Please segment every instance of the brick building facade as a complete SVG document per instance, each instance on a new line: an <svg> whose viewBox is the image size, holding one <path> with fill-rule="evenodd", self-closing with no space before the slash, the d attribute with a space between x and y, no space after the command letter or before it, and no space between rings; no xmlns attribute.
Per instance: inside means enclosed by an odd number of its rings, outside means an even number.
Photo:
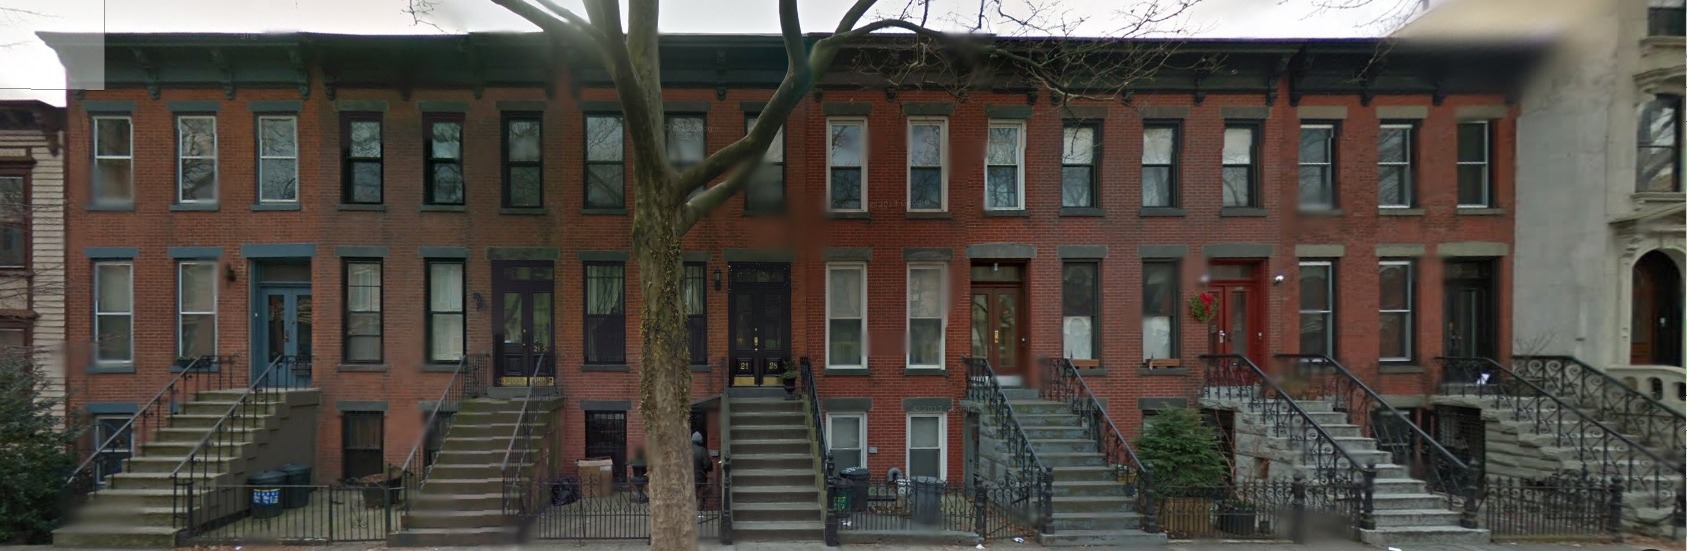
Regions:
<svg viewBox="0 0 1687 551"><path fill-rule="evenodd" d="M693 391L711 449L719 437L708 409L727 383L730 358L786 356L813 362L835 433L860 431L866 441L833 435L840 463L920 471L910 450L941 443L939 476L963 472L963 357L982 353L1009 382L1035 385L1040 357L1072 356L1125 432L1136 433L1145 413L1188 397L1200 374L1198 354L1233 350L1268 366L1274 353L1330 353L1388 395L1422 394L1441 354L1507 354L1512 224L1514 118L1505 54L1397 47L1362 41L1191 41L1172 55L1218 59L1217 69L1167 69L1129 97L1061 103L1030 87L974 90L961 99L945 91L862 86L844 74L828 75L788 118L777 157L779 180L714 212L687 235L688 301L701 299ZM639 358L637 265L630 261L630 181L607 186L631 151L614 145L617 104L601 69L549 55L536 36L362 37L319 35L107 35L107 89L72 93L67 110L68 387L78 409L118 414L158 392L178 356L231 355L242 372L260 369L275 355L308 355L324 399L316 450L319 478L350 476L348 443L397 463L419 438L427 408L463 353L492 355L498 377L521 377L533 350L553 361L564 409L567 459L637 449L643 441L636 404ZM671 151L685 150L697 128L707 152L734 142L770 95L785 62L778 37L671 37L663 52ZM1214 333L1189 317L1185 300L1209 289L1219 297ZM357 412L381 418L376 437L341 434ZM44 36L68 61L85 43L75 34Z"/></svg>

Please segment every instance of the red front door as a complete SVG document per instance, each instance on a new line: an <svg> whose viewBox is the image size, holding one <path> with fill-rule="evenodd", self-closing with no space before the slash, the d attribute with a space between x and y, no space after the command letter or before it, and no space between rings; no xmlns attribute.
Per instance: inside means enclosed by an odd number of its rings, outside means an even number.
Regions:
<svg viewBox="0 0 1687 551"><path fill-rule="evenodd" d="M1217 331L1215 338L1218 354L1236 354L1245 356L1258 365L1265 366L1266 342L1265 327L1262 319L1264 312L1264 296L1260 291L1257 276L1257 266L1252 264L1215 264L1212 270L1214 277L1209 288L1217 300L1218 310L1214 320Z"/></svg>

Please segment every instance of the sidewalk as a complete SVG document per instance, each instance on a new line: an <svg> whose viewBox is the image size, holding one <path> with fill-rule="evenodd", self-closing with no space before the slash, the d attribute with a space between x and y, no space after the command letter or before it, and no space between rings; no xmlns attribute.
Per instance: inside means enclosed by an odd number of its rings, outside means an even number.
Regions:
<svg viewBox="0 0 1687 551"><path fill-rule="evenodd" d="M1113 547L1101 546L1051 549L1079 549L1088 551L1385 551L1380 548L1366 546L1355 542L1316 543L1312 544L1191 542L1169 544L1164 547ZM1642 545L1624 544L1554 544L1544 543L1465 545L1432 545L1403 547L1403 551L1681 551L1680 545L1648 543ZM818 543L744 542L729 547L710 542L700 546L701 551L839 551L860 550L883 551L966 551L978 549L970 546L891 545L858 545L830 548ZM599 542L573 544L543 543L520 546L494 546L474 548L494 551L649 551L651 547L641 542ZM291 546L251 545L239 547L238 551L368 551L386 548L381 542L336 544L325 546ZM992 543L985 546L985 550L1048 549L1033 543L1017 544L1010 541ZM47 546L0 546L0 551L50 551L55 548ZM235 547L192 547L197 551L235 551ZM438 548L414 548L418 551L451 551L471 549L465 548L442 547Z"/></svg>

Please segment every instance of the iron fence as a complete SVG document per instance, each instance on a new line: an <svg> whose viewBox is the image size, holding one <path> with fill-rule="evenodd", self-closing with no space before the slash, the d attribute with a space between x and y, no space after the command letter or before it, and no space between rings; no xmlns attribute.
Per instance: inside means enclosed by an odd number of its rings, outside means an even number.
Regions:
<svg viewBox="0 0 1687 551"><path fill-rule="evenodd" d="M1053 470L1041 461L1010 407L996 375L986 358L963 357L967 372L966 398L979 405L991 424L1007 458L1008 468L998 489L1014 494L1003 496L1005 500L998 502L1013 510L1013 516L1031 525L1039 532L1046 533L1052 516Z"/></svg>
<svg viewBox="0 0 1687 551"><path fill-rule="evenodd" d="M534 538L544 540L584 541L589 540L648 540L651 536L650 509L646 478L637 477L619 483L606 478L583 482L578 477L564 477L545 483L549 497L539 505L530 530ZM721 537L725 509L722 498L721 483L723 477L715 476L698 486L697 532L699 539L717 539Z"/></svg>
<svg viewBox="0 0 1687 551"><path fill-rule="evenodd" d="M1506 541L1540 540L1551 541L1578 540L1601 541L1621 541L1623 506L1623 490L1620 480L1605 480L1589 477L1559 477L1536 479L1486 475L1481 490L1484 495L1481 513L1482 527L1490 530L1495 540Z"/></svg>
<svg viewBox="0 0 1687 551"><path fill-rule="evenodd" d="M978 481L971 484L933 481L889 480L882 479L857 486L844 482L828 490L828 525L835 525L838 533L858 538L913 536L955 536L987 541L1036 535L1035 525L1012 506L1014 500L1026 491Z"/></svg>
<svg viewBox="0 0 1687 551"><path fill-rule="evenodd" d="M384 541L388 535L400 528L403 494L378 487L312 485L300 486L276 485L226 485L206 488L205 493L219 495L227 499L205 500L195 514L206 522L183 534L184 545L269 543L274 544L316 544L340 542Z"/></svg>
<svg viewBox="0 0 1687 551"><path fill-rule="evenodd" d="M1315 539L1351 539L1355 528L1361 525L1362 486L1357 483L1338 481L1309 481L1297 476L1294 480L1247 480L1220 487L1158 487L1156 497L1160 528L1172 539L1234 539L1291 541L1302 543Z"/></svg>

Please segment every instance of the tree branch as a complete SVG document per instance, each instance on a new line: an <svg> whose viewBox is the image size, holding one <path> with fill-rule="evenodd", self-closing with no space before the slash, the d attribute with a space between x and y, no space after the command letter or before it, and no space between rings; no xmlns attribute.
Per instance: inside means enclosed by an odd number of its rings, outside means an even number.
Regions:
<svg viewBox="0 0 1687 551"><path fill-rule="evenodd" d="M878 0L857 0L840 20L835 32L840 33L851 30L872 7Z"/></svg>
<svg viewBox="0 0 1687 551"><path fill-rule="evenodd" d="M603 34L572 12L548 0L538 0L543 7L536 6L523 0L492 0L493 2L525 19L548 33L565 37L574 37L577 42L584 42L595 50L601 51L606 42Z"/></svg>

